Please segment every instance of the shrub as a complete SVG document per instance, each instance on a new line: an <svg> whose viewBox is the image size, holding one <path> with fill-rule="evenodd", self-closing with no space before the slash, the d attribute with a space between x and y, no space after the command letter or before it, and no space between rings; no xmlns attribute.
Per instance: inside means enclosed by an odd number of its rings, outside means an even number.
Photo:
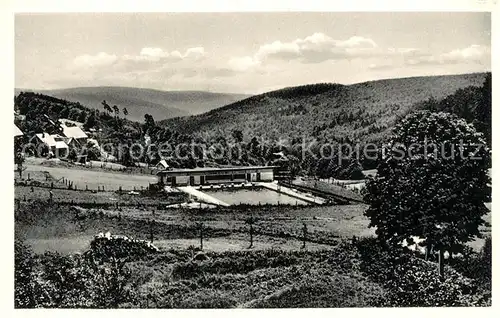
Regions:
<svg viewBox="0 0 500 318"><path fill-rule="evenodd" d="M94 240L90 242L91 250L95 255L104 260L107 260L113 257L118 258L136 258L136 257L158 252L158 248L148 241L139 240L120 235L112 235L108 233L104 234L101 233L94 238Z"/></svg>
<svg viewBox="0 0 500 318"><path fill-rule="evenodd" d="M36 287L34 283L34 275L33 271L35 264L34 256L30 248L21 241L17 240L15 242L15 258L14 263L15 267L14 276L15 291L14 292L15 308L33 308L37 306L38 302L38 298L36 292Z"/></svg>
<svg viewBox="0 0 500 318"><path fill-rule="evenodd" d="M233 297L229 296L218 290L205 289L196 293L188 294L179 304L179 308L231 308L237 306L237 300Z"/></svg>
<svg viewBox="0 0 500 318"><path fill-rule="evenodd" d="M450 267L445 267L445 280L441 280L437 273L437 264L422 260L402 248L396 247L390 247L374 239L361 239L357 245L361 255L361 270L375 281L381 283L389 292L385 306L459 306L486 305L486 300L477 293L477 286L473 279L465 277Z"/></svg>

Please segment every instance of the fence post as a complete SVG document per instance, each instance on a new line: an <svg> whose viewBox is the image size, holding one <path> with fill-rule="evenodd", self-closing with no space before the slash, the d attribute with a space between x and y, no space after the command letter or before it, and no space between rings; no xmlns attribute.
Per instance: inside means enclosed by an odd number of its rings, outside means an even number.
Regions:
<svg viewBox="0 0 500 318"><path fill-rule="evenodd" d="M252 214L250 221L250 244L249 248L253 248L253 225L254 221L253 216Z"/></svg>
<svg viewBox="0 0 500 318"><path fill-rule="evenodd" d="M425 260L427 261L429 260L430 248L429 244L426 244L425 249Z"/></svg>
<svg viewBox="0 0 500 318"><path fill-rule="evenodd" d="M443 280L444 278L444 248L441 247L439 251L438 264L438 272L440 280Z"/></svg>
<svg viewBox="0 0 500 318"><path fill-rule="evenodd" d="M86 186L85 190L88 191L88 184L86 184Z"/></svg>
<svg viewBox="0 0 500 318"><path fill-rule="evenodd" d="M203 223L200 223L200 249L203 250Z"/></svg>
<svg viewBox="0 0 500 318"><path fill-rule="evenodd" d="M20 199L16 199L17 203L17 209L20 210Z"/></svg>
<svg viewBox="0 0 500 318"><path fill-rule="evenodd" d="M304 248L305 250L306 246L307 232L307 226L304 222L303 225L303 243L302 248Z"/></svg>
<svg viewBox="0 0 500 318"><path fill-rule="evenodd" d="M154 223L155 223L154 219L149 222L150 224L150 242L153 243L154 239Z"/></svg>

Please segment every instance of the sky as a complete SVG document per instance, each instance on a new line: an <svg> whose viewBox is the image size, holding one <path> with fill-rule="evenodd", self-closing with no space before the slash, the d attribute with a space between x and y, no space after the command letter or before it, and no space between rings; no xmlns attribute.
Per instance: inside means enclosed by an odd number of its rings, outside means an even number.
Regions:
<svg viewBox="0 0 500 318"><path fill-rule="evenodd" d="M149 88L164 90L199 90L217 92L254 94L289 86L325 82L348 84L387 78L480 72L491 70L491 17L489 13L454 12L450 13L403 13L354 13L350 12L334 13L101 13L15 14L15 87L29 89L53 89L89 86L123 86Z"/></svg>

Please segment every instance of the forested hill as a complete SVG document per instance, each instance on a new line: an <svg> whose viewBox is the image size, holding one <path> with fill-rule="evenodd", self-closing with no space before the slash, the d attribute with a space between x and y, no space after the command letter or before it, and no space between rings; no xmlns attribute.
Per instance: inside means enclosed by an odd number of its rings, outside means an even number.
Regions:
<svg viewBox="0 0 500 318"><path fill-rule="evenodd" d="M189 133L204 133L210 135L222 134L228 136L235 130L242 130L244 139L248 140L255 136L263 137L269 140L277 140L284 137L292 140L304 136L321 140L352 142L358 140L366 142L379 140L385 137L397 118L404 115L424 101L431 99L440 100L462 88L481 87L485 80L486 72L459 75L419 77L373 81L350 85L328 84L316 84L282 89L251 97L201 115L164 120L161 124L168 128Z"/></svg>
<svg viewBox="0 0 500 318"><path fill-rule="evenodd" d="M123 87L79 87L74 88L51 90L39 90L35 92L70 101L77 102L90 108L101 110L103 109L102 102L104 100L111 106L116 105L121 109L126 108L128 112L127 118L131 120L143 122L145 113L153 116L156 120L160 120L174 117L200 114L242 99L248 97L248 95L216 93L201 91L165 91L141 88ZM28 89L27 90L16 89L16 95L22 91L32 91Z"/></svg>
<svg viewBox="0 0 500 318"><path fill-rule="evenodd" d="M323 177L333 177L343 179L363 177L361 169L374 169L378 163L372 158L352 154L340 163L334 158L330 160L317 160L323 145L329 144L335 147L341 142L355 147L357 143L378 142L387 137L389 130L398 118L416 110L443 111L453 113L472 123L491 140L491 73L462 75L414 78L371 82L347 86L334 84L319 84L283 89L249 98L202 115L165 121L160 126L149 113L142 122L130 121L123 113L123 108L114 110L106 102L98 112L79 103L36 93L20 93L15 99L15 109L20 116L16 116L16 124L28 136L44 131L49 133L52 126L44 115L53 119L66 118L84 123L85 129L99 128L99 143L125 144L138 143L144 144L147 134L152 144L168 144L173 149L179 149L179 156L169 159L168 164L173 167L182 168L225 165L262 165L275 164L277 159L275 154L281 152L287 157L290 171ZM153 150L151 156L143 151L133 160L155 164L161 159ZM134 165L130 157L113 153L124 165ZM209 149L207 157L202 149ZM195 144L197 148L184 147Z"/></svg>

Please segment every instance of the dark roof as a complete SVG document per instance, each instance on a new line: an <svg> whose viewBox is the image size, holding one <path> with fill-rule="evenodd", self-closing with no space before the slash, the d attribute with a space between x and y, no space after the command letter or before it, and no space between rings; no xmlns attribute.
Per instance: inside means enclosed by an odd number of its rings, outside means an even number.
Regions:
<svg viewBox="0 0 500 318"><path fill-rule="evenodd" d="M229 172L233 171L238 172L246 171L248 172L252 172L256 170L264 170L273 169L278 166L239 166L237 167L226 167L220 168L208 167L189 169L181 169L163 170L158 172L157 174L174 175L190 175L208 173L213 172L217 173L218 172Z"/></svg>

